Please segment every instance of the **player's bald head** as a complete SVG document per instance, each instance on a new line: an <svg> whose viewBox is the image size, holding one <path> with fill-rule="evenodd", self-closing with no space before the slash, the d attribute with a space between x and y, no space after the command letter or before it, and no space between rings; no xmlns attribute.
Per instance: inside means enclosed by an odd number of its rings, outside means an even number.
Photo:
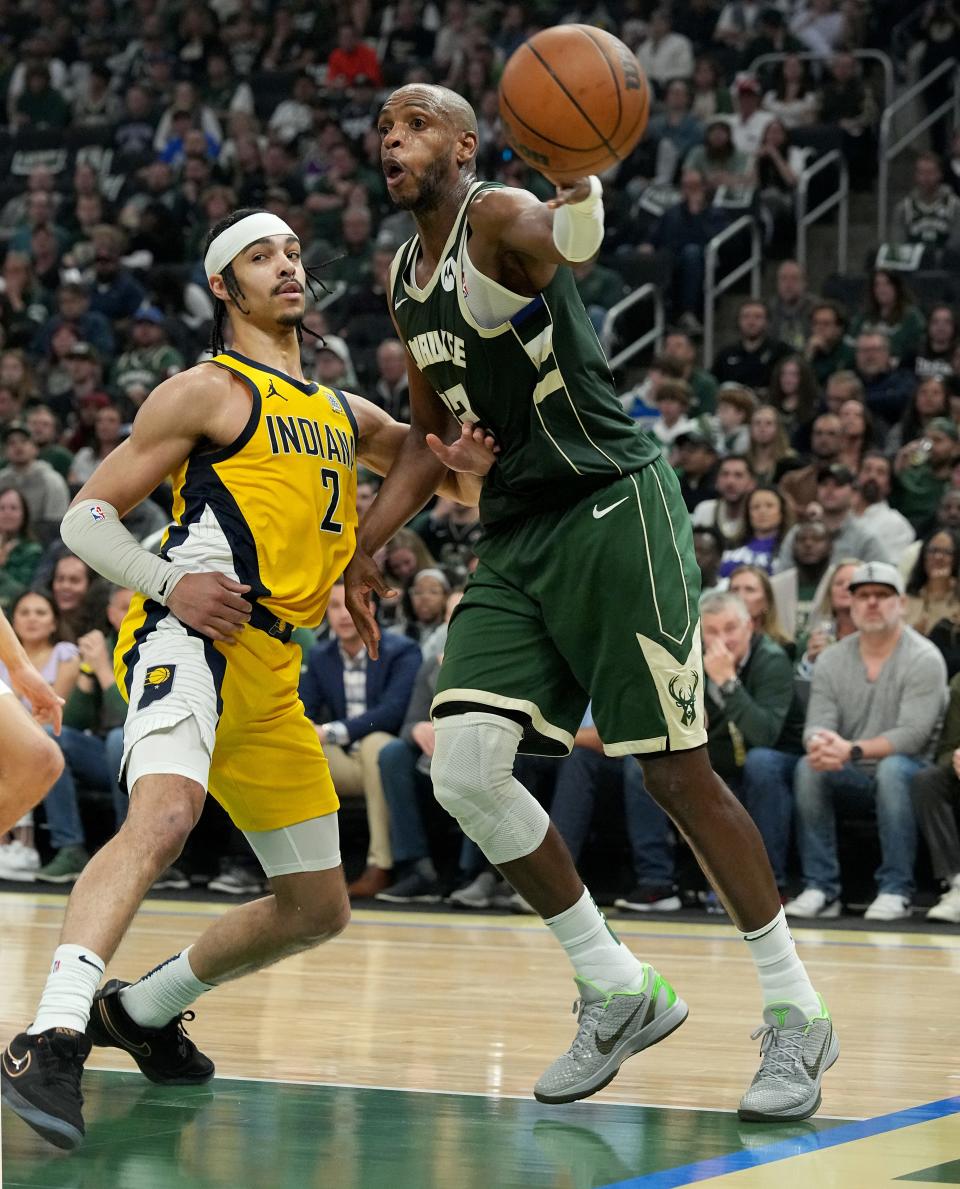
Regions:
<svg viewBox="0 0 960 1189"><path fill-rule="evenodd" d="M478 131L477 119L473 108L463 97L446 87L430 84L409 84L399 88L390 95L383 107L383 112L406 105L419 105L436 114L446 122L454 133L470 132L476 135Z"/></svg>

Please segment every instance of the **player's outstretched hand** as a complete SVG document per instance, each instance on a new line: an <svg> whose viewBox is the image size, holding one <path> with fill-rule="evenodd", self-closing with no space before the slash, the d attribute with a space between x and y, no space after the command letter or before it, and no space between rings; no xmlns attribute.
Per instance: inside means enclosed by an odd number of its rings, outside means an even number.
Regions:
<svg viewBox="0 0 960 1189"><path fill-rule="evenodd" d="M477 475L483 477L489 472L500 449L493 436L486 430L470 422L466 422L462 425L460 438L448 446L436 435L428 433L425 440L428 446L437 457L452 471Z"/></svg>
<svg viewBox="0 0 960 1189"><path fill-rule="evenodd" d="M27 700L31 704L33 718L42 725L51 725L56 735L60 734L62 722L62 708L65 702L32 666L25 666L21 669L10 673L10 683L16 695Z"/></svg>
<svg viewBox="0 0 960 1189"><path fill-rule="evenodd" d="M366 648L369 657L374 660L378 659L380 633L371 602L371 592L375 592L383 598L393 598L398 593L387 585L375 561L358 546L344 573L345 595L345 604Z"/></svg>
<svg viewBox="0 0 960 1189"><path fill-rule="evenodd" d="M216 641L234 643L237 635L250 619L252 604L242 596L251 590L250 585L238 583L221 572L190 573L181 578L169 596L167 604L180 621Z"/></svg>
<svg viewBox="0 0 960 1189"><path fill-rule="evenodd" d="M556 209L564 205L579 203L590 196L590 181L587 177L577 179L573 181L564 183L556 183L556 197L547 201L546 204L549 209Z"/></svg>

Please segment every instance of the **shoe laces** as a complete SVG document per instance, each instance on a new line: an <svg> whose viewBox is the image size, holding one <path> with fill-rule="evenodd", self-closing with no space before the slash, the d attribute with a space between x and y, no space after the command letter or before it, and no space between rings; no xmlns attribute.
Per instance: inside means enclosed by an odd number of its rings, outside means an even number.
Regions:
<svg viewBox="0 0 960 1189"><path fill-rule="evenodd" d="M593 1054L589 1042L593 1040L601 1017L608 1001L604 1000L589 1002L581 998L575 1001L572 1008L572 1013L577 1015L578 1031L568 1051L569 1056L575 1059Z"/></svg>
<svg viewBox="0 0 960 1189"><path fill-rule="evenodd" d="M171 1019L165 1029L173 1029L175 1033L174 1037L179 1058L185 1059L189 1056L191 1051L195 1046L189 1037L185 1027L185 1023L192 1022L195 1018L195 1011L188 1010Z"/></svg>
<svg viewBox="0 0 960 1189"><path fill-rule="evenodd" d="M796 1081L798 1066L802 1068L802 1054L806 1033L806 1027L785 1029L770 1025L764 1025L755 1030L751 1035L752 1041L761 1038L761 1065L756 1078L772 1078L783 1081Z"/></svg>

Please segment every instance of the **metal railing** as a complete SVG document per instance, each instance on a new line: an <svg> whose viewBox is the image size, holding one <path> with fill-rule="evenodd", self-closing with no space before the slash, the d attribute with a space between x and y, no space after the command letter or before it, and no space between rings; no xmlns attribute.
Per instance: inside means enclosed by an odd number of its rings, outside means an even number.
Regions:
<svg viewBox="0 0 960 1189"><path fill-rule="evenodd" d="M884 107L888 106L894 101L895 82L894 64L889 56L881 51L870 49L860 49L852 52L851 56L858 61L873 61L880 64L884 81ZM803 61L824 63L823 54L809 52L793 53L769 53L758 56L749 64L748 73L755 74L760 67L770 64L781 63L788 57L794 57Z"/></svg>
<svg viewBox="0 0 960 1189"><path fill-rule="evenodd" d="M751 297L758 299L760 295L762 258L760 230L755 219L749 216L743 216L709 241L705 251L704 311L703 352L704 365L709 367L713 361L717 298L734 285L740 278L749 273ZM747 259L735 267L724 277L718 281L716 276L720 248L726 243L748 230L751 238L751 251Z"/></svg>
<svg viewBox="0 0 960 1189"><path fill-rule="evenodd" d="M889 228L889 198L890 164L902 151L912 145L923 132L952 110L955 123L960 123L960 89L957 85L958 62L952 58L941 64L901 94L884 109L881 117L879 139L878 211L878 238L882 243L886 240ZM915 124L897 140L893 141L893 123L897 115L909 104L922 95L936 82L946 76L953 76L953 94Z"/></svg>
<svg viewBox="0 0 960 1189"><path fill-rule="evenodd" d="M652 300L654 308L654 326L627 346L607 361L612 372L634 356L649 346L658 344L662 338L665 326L665 314L663 300L658 286L652 283L646 283L630 293L610 308L604 319L600 337L604 351L608 352L614 340L615 326L616 321L621 314L643 300L648 299Z"/></svg>
<svg viewBox="0 0 960 1189"><path fill-rule="evenodd" d="M797 259L801 266L806 267L807 259L807 229L829 211L838 207L837 228L837 271L843 274L847 270L849 214L849 174L845 160L839 151L833 150L813 162L799 177L796 193ZM836 166L839 171L839 184L837 189L812 210L808 209L810 184L813 178L831 166Z"/></svg>

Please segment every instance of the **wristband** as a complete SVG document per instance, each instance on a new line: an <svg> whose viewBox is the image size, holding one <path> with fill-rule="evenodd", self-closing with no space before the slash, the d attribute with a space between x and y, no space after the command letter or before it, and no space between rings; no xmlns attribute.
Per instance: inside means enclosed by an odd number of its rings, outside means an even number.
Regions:
<svg viewBox="0 0 960 1189"><path fill-rule="evenodd" d="M586 261L596 254L602 243L604 231L604 215L602 197L602 186L598 177L590 175L590 194L580 202L563 205L554 211L553 233L554 244L565 260L575 263Z"/></svg>

